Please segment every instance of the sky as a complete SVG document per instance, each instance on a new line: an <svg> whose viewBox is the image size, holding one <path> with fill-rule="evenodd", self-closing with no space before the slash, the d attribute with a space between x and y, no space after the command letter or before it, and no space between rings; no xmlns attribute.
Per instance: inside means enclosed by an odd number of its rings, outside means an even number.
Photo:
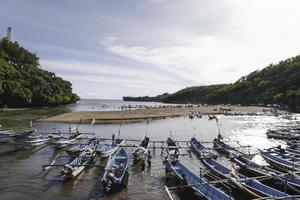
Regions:
<svg viewBox="0 0 300 200"><path fill-rule="evenodd" d="M0 0L0 35L5 36L7 27L12 26L14 40L18 41L21 45L38 55L42 68L55 73L73 84L73 90L82 98L94 98L117 99L123 96L153 96L167 92L172 93L189 86L225 83L233 83L241 77L253 71L261 69L268 65L300 54L300 0L166 0L50 0Z"/></svg>

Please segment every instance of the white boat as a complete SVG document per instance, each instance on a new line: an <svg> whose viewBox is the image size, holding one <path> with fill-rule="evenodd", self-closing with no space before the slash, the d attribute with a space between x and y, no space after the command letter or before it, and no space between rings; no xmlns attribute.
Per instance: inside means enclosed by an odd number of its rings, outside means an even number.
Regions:
<svg viewBox="0 0 300 200"><path fill-rule="evenodd" d="M58 141L55 143L55 148L58 149L63 148L69 145L74 144L78 141L75 139L70 139L72 140L66 139L62 139Z"/></svg>
<svg viewBox="0 0 300 200"><path fill-rule="evenodd" d="M27 144L34 146L44 145L42 144L44 144L50 140L50 138L39 138L35 139L27 141Z"/></svg>
<svg viewBox="0 0 300 200"><path fill-rule="evenodd" d="M98 146L99 140L95 138L90 138L92 139L88 139L85 143L80 144L76 144L70 148L65 151L67 152L69 156L73 157L77 157L82 152L86 149L89 148L94 150Z"/></svg>
<svg viewBox="0 0 300 200"><path fill-rule="evenodd" d="M67 178L73 178L75 177L83 171L87 165L88 164L94 159L94 151L90 148L86 148L81 154L70 163L65 165L64 168L61 173L64 176Z"/></svg>
<svg viewBox="0 0 300 200"><path fill-rule="evenodd" d="M123 144L124 146L125 140L119 139L115 139L117 140L112 140L110 144L106 143L104 144L100 144L99 142L97 149L96 148L96 153L97 155L105 158L106 157L108 157L114 153L119 149L120 149L120 148Z"/></svg>
<svg viewBox="0 0 300 200"><path fill-rule="evenodd" d="M132 153L134 161L138 161L143 159L147 156L149 143L150 140L149 137L145 137L141 142L138 147L134 149L133 153Z"/></svg>

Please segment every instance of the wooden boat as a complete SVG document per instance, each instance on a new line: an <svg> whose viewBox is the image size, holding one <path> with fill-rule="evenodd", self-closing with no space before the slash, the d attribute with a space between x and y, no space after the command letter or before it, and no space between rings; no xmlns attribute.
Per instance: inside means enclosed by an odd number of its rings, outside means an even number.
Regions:
<svg viewBox="0 0 300 200"><path fill-rule="evenodd" d="M69 178L73 178L77 176L79 174L85 169L86 165L93 161L94 157L94 151L90 148L86 148L81 154L70 163L65 165L64 168L61 173L64 177Z"/></svg>
<svg viewBox="0 0 300 200"><path fill-rule="evenodd" d="M292 199L289 195L283 192L277 190L271 187L265 185L260 182L254 178L249 178L236 172L232 171L220 163L215 160L211 158L206 157L202 157L203 162L212 172L221 177L229 179L229 181L233 183L236 187L252 196L256 198L269 197L277 197L281 198L285 197L287 199Z"/></svg>
<svg viewBox="0 0 300 200"><path fill-rule="evenodd" d="M128 155L124 149L120 148L114 155L110 156L110 157L105 168L105 171L103 176L101 180L101 182L103 185L104 191L108 193L115 191L123 187L126 187L128 183L129 174L128 169L128 164L129 158L128 160Z"/></svg>
<svg viewBox="0 0 300 200"><path fill-rule="evenodd" d="M207 151L206 152L205 146L199 141L194 137L192 137L189 143L190 143L190 147L200 156L206 156L214 158L217 158L218 155L211 153L213 152Z"/></svg>
<svg viewBox="0 0 300 200"><path fill-rule="evenodd" d="M269 176L276 181L280 183L284 186L286 185L288 189L289 189L294 192L300 194L300 176L292 172L287 173L283 173L267 166L260 165L252 161L245 156L247 155L242 154L240 151L234 150L234 148L228 145L221 141L219 141L218 144L221 148L222 147L223 151L229 151L225 154L230 155L230 156L232 160L240 166L241 170L255 174L259 176Z"/></svg>
<svg viewBox="0 0 300 200"><path fill-rule="evenodd" d="M295 161L295 159L277 152L271 151L263 151L259 150L263 158L272 166L278 169L282 170L286 172L293 171L298 171L300 170L300 166L299 161L297 158Z"/></svg>
<svg viewBox="0 0 300 200"><path fill-rule="evenodd" d="M135 148L132 154L133 156L134 161L138 161L143 159L147 156L149 143L150 140L149 137L145 137L142 141L137 148Z"/></svg>
<svg viewBox="0 0 300 200"><path fill-rule="evenodd" d="M267 197L285 197L289 196L287 194L270 187L263 184L254 178L249 178L245 176L238 173L234 164L232 170L229 169L217 161L213 159L210 157L204 156L206 155L202 153L203 149L200 153L202 162L215 174L221 177L226 178L239 189L244 191L250 195L256 198Z"/></svg>
<svg viewBox="0 0 300 200"><path fill-rule="evenodd" d="M167 137L167 148L166 150L168 155L173 156L177 158L178 158L181 153L180 149L176 142L169 137L168 139Z"/></svg>
<svg viewBox="0 0 300 200"><path fill-rule="evenodd" d="M215 199L222 200L232 200L233 198L221 190L214 186L210 184L204 179L203 178L198 176L189 169L182 164L177 160L167 160L166 165L167 171L172 171L178 179L182 182L183 182L183 176L185 176L186 184L191 185L188 189L192 189L195 194L203 198L205 198L209 200L217 200Z"/></svg>
<svg viewBox="0 0 300 200"><path fill-rule="evenodd" d="M125 140L119 139L115 139L117 140L112 140L110 144L104 143L106 144L103 144L99 143L95 151L96 153L96 155L103 157L108 157L117 151L125 142Z"/></svg>
<svg viewBox="0 0 300 200"><path fill-rule="evenodd" d="M67 150L65 151L69 154L68 155L72 157L76 157L87 148L89 148L95 150L98 145L99 141L97 140L99 139L93 138L86 140L86 143L81 144L77 144L73 146Z"/></svg>

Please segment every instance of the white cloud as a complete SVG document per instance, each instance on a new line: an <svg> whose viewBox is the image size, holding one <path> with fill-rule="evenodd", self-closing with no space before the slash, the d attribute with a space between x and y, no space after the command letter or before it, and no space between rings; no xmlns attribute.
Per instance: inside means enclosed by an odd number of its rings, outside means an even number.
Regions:
<svg viewBox="0 0 300 200"><path fill-rule="evenodd" d="M113 42L106 46L107 50L111 53L136 61L143 64L152 64L166 71L177 74L179 77L208 84L234 82L243 75L255 70L260 69L271 63L277 62L300 53L300 44L298 36L300 35L300 16L298 9L300 5L300 1L261 1L257 0L245 1L232 0L227 2L232 10L230 20L222 31L214 34L196 36L190 28L185 29L184 35L182 30L174 30L169 32L169 38L175 38L182 42L171 45L163 45L156 47L152 47L151 43L144 45L133 45L125 43ZM202 14L191 8L194 13L188 13L188 16L193 16L196 21ZM211 13L216 14L215 10L208 6L211 9L205 12L207 14ZM178 16L182 16L181 10L178 10ZM216 22L221 25L222 20ZM194 30L200 29L196 26ZM169 29L163 27L162 30Z"/></svg>

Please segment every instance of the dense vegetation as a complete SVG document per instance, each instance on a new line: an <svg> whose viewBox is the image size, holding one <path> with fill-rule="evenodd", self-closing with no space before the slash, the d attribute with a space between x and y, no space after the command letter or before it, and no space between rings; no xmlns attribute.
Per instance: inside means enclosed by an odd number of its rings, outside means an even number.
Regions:
<svg viewBox="0 0 300 200"><path fill-rule="evenodd" d="M287 106L295 111L300 111L300 56L299 56L282 61L277 64L272 64L265 68L259 71L255 71L246 76L243 77L236 82L232 84L212 85L208 86L190 87L179 91L169 96L163 100L164 102L183 103L203 103L216 104L225 103L249 105L252 104L277 104L283 106Z"/></svg>
<svg viewBox="0 0 300 200"><path fill-rule="evenodd" d="M0 40L0 106L19 107L27 107L31 106L35 107L46 106L54 106L62 104L66 104L76 102L79 98L76 94L72 93L72 84L55 75L54 73L46 71L40 68L39 59L36 55L23 48L16 42L13 43L3 39L4 40Z"/></svg>
<svg viewBox="0 0 300 200"><path fill-rule="evenodd" d="M240 78L237 82L230 84L211 85L205 86L188 87L173 94L168 95L164 98L160 100L163 102L170 103L191 103L224 104L261 105L272 104L276 104L284 107L287 106L294 111L300 112L300 56L299 56L282 61L277 64L272 64L261 70L255 71L246 76ZM145 99L135 98L135 100L143 100Z"/></svg>
<svg viewBox="0 0 300 200"><path fill-rule="evenodd" d="M152 102L160 102L162 101L170 95L167 93L163 93L165 94L155 96L155 97L144 96L136 97L128 96L124 96L123 99L125 101L137 101Z"/></svg>

